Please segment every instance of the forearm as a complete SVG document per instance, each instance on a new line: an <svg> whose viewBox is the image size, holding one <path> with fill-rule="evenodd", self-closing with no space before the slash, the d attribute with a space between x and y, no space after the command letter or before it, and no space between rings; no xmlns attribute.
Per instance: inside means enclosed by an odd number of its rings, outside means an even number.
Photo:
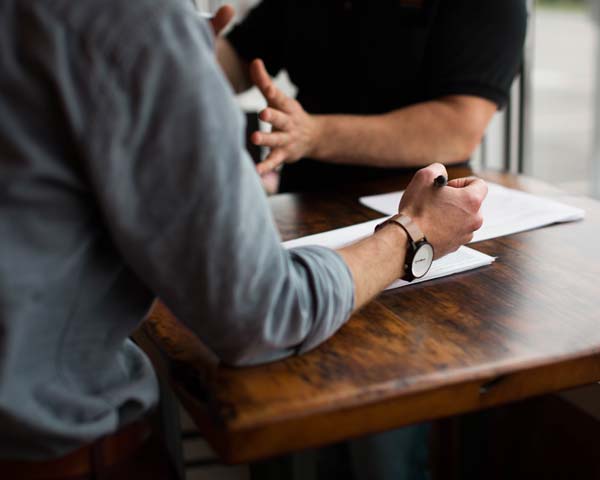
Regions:
<svg viewBox="0 0 600 480"><path fill-rule="evenodd" d="M238 54L226 38L222 37L217 37L215 49L218 62L230 83L236 93L241 93L251 88L252 84L249 74L248 65Z"/></svg>
<svg viewBox="0 0 600 480"><path fill-rule="evenodd" d="M398 226L388 225L367 239L339 250L339 252L351 271L355 287L355 310L359 309L371 300L394 281L404 275L404 268L407 245L407 237L404 231Z"/></svg>
<svg viewBox="0 0 600 480"><path fill-rule="evenodd" d="M449 164L460 162L468 159L480 141L486 126L495 110L495 106L489 102L479 99L469 99L469 101L480 101L483 108L465 109L453 96L440 100L430 101L391 112L387 114L370 116L330 115L314 116L318 133L311 157L328 162L393 168L421 166L434 162Z"/></svg>

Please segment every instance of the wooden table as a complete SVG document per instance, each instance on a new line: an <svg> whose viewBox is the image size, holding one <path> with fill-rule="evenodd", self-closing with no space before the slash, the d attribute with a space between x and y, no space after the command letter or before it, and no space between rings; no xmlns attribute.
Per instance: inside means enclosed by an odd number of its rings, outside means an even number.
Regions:
<svg viewBox="0 0 600 480"><path fill-rule="evenodd" d="M227 463L246 462L429 420L484 408L600 380L600 203L580 196L567 202L587 209L586 221L550 227L475 244L474 248L497 258L493 266L384 293L358 313L331 339L309 354L262 366L241 369L223 368L201 344L158 303L143 328L147 337L145 347L163 374L168 376L175 391L207 440ZM358 195L402 189L408 178L397 178L351 187L340 193L273 196L269 201L284 240L377 218L380 214L358 204ZM560 192L539 182L510 175L487 173L482 177L505 185L561 199ZM465 170L453 170L450 177L463 176Z"/></svg>

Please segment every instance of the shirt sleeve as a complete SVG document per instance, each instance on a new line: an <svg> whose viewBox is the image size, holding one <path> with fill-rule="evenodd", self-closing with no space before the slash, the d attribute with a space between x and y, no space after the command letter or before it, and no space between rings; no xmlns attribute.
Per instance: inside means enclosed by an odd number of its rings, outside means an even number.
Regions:
<svg viewBox="0 0 600 480"><path fill-rule="evenodd" d="M264 61L268 72L275 77L284 66L284 49L286 34L285 28L286 2L282 0L263 0L253 8L242 22L235 26L229 34L227 38L240 57L248 62L260 57Z"/></svg>
<svg viewBox="0 0 600 480"><path fill-rule="evenodd" d="M329 338L348 318L353 308L354 287L350 271L336 251L315 247L287 251L283 249L254 166L244 148L242 115L213 56L211 31L205 22L176 7L161 15L152 28L136 30L119 39L118 58L103 63L95 53L90 90L96 98L91 131L86 133L86 169L103 218L121 255L144 283L226 363L236 365L256 364L307 351Z"/></svg>
<svg viewBox="0 0 600 480"><path fill-rule="evenodd" d="M490 0L484 1L457 0L449 2L441 1L433 27L431 46L431 95L435 97L460 94L477 96L491 100L501 107L507 102L513 80L520 66L527 25L527 13L525 0Z"/></svg>

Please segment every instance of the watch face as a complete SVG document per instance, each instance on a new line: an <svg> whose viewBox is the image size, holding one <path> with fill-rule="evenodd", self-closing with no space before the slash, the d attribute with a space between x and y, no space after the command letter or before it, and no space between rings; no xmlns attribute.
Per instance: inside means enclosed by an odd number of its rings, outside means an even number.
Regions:
<svg viewBox="0 0 600 480"><path fill-rule="evenodd" d="M412 273L416 279L421 278L426 275L430 268L433 261L434 254L433 247L428 243L424 243L419 246L413 258L412 265Z"/></svg>

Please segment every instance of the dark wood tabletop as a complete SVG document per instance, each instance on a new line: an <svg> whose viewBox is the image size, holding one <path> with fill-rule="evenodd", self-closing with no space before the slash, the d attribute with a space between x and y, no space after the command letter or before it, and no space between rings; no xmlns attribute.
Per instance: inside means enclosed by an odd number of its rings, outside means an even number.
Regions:
<svg viewBox="0 0 600 480"><path fill-rule="evenodd" d="M226 462L234 463L250 461L468 411L472 411L600 380L600 203L584 197L564 198L557 189L527 178L487 171L480 176L495 182L557 199L586 209L585 221L553 226L471 245L475 249L498 258L494 264L474 271L385 292L358 313L331 339L309 354L262 366L238 369L223 367L158 301L142 330L150 341L144 346L163 374L168 376L174 389L208 441ZM408 175L349 187L342 192L322 194L280 195L270 198L270 205L284 240L362 222L382 215L358 204L359 195L397 190L406 186ZM450 170L450 177L464 176L465 169Z"/></svg>

